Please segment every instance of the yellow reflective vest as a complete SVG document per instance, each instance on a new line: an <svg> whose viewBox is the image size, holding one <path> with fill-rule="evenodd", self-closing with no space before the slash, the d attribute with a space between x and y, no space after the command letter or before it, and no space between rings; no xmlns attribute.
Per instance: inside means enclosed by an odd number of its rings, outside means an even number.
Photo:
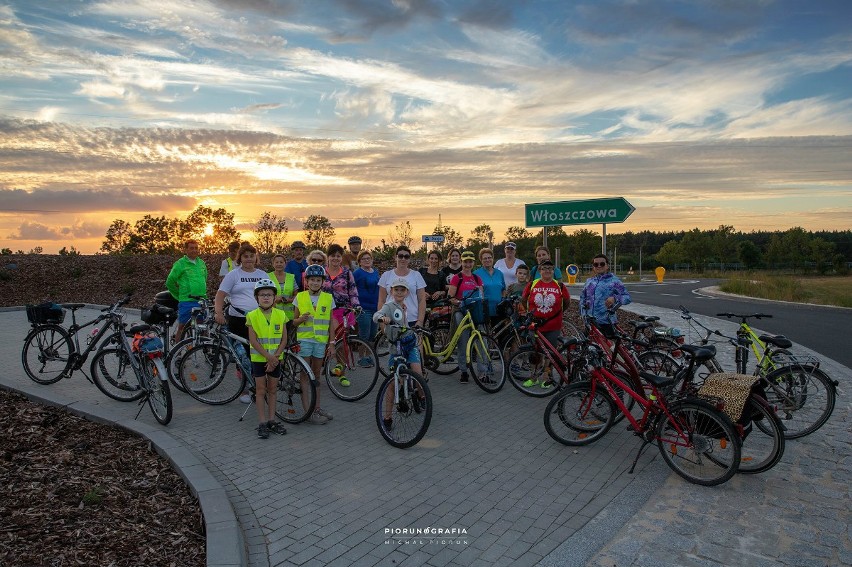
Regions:
<svg viewBox="0 0 852 567"><path fill-rule="evenodd" d="M272 309L268 319L261 309L257 308L247 313L246 317L247 321L247 325L253 329L259 343L267 352L274 353L280 345L285 330L286 318L284 312L278 309ZM251 360L254 362L266 362L267 358L251 345ZM279 359L283 359L283 352L279 355Z"/></svg>
<svg viewBox="0 0 852 567"><path fill-rule="evenodd" d="M293 297L295 289L295 278L293 274L289 273L285 273L285 280L283 284L278 281L274 271L268 273L269 278L275 283L278 289L278 295ZM285 304L276 304L275 307L285 313L287 322L288 322L294 319L294 307L293 303L287 303Z"/></svg>
<svg viewBox="0 0 852 567"><path fill-rule="evenodd" d="M316 308L314 308L311 300L309 291L301 291L296 296L296 301L300 314L310 314L313 318L300 324L297 333L297 338L300 340L311 339L320 343L327 343L329 339L329 334L332 312L333 299L331 294L326 292L320 292Z"/></svg>

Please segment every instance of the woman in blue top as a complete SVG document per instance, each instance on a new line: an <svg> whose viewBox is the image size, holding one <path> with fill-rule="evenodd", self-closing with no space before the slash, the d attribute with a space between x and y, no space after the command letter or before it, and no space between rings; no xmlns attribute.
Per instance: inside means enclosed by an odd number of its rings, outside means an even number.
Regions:
<svg viewBox="0 0 852 567"><path fill-rule="evenodd" d="M353 272L362 311L357 320L359 336L363 341L370 343L374 340L377 330L377 323L373 321L373 315L377 310L379 291L379 281L380 275L378 270L373 268L373 258L371 252L363 249L357 256L359 267Z"/></svg>
<svg viewBox="0 0 852 567"><path fill-rule="evenodd" d="M579 303L581 316L591 316L595 318L597 325L606 336L612 336L612 326L616 321L615 313L609 314L608 310L617 304L624 305L631 303L631 297L620 279L609 271L608 257L600 253L592 260L594 276L587 280L581 292Z"/></svg>
<svg viewBox="0 0 852 567"><path fill-rule="evenodd" d="M496 322L495 320L497 306L505 295L506 287L504 277L502 272L494 267L494 252L489 248L484 248L479 251L479 257L482 267L478 268L474 273L480 277L483 283L484 295L487 303L488 313L492 323Z"/></svg>

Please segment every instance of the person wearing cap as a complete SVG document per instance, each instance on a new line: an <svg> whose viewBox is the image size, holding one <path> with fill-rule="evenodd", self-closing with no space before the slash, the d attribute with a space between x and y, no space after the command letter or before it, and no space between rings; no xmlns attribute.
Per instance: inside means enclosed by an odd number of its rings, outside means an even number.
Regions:
<svg viewBox="0 0 852 567"><path fill-rule="evenodd" d="M343 257L343 263L353 271L359 268L358 260L358 256L361 250L362 244L362 240L358 235L352 236L348 239L348 250Z"/></svg>
<svg viewBox="0 0 852 567"><path fill-rule="evenodd" d="M530 276L531 282L542 277L538 269L538 265L545 261L551 261L549 250L543 246L536 247L535 253L536 263L531 267ZM562 278L562 274L558 266L554 266L554 279L560 281Z"/></svg>
<svg viewBox="0 0 852 567"><path fill-rule="evenodd" d="M626 305L632 301L629 293L619 278L610 272L608 257L603 254L598 254L592 261L594 275L586 280L580 296L580 313L581 317L590 316L595 318L597 325L606 336L613 336L613 326L617 320L616 314L608 311L615 305Z"/></svg>
<svg viewBox="0 0 852 567"><path fill-rule="evenodd" d="M383 273L379 280L379 296L377 306L379 311L390 296L391 283L400 277L407 281L409 292L406 296L405 301L407 308L406 313L408 326L423 325L425 319L426 301L426 284L422 276L418 271L410 269L411 251L406 245L400 245L396 251L396 267Z"/></svg>
<svg viewBox="0 0 852 567"><path fill-rule="evenodd" d="M303 284L303 274L308 264L304 257L306 248L302 241L296 239L291 246L292 259L287 262L285 266L284 271L293 275L298 290L302 291L306 289Z"/></svg>
<svg viewBox="0 0 852 567"><path fill-rule="evenodd" d="M462 305L462 301L477 297L482 298L483 289L483 283L480 277L472 272L476 257L472 251L464 251L461 255L462 270L453 277L447 289L447 293L451 303L456 306ZM466 361L466 351L470 333L464 330L457 347L457 356L461 372L460 383L469 383L469 376ZM453 315L456 329L465 315L458 309Z"/></svg>
<svg viewBox="0 0 852 567"><path fill-rule="evenodd" d="M516 251L517 247L516 243L509 241L504 246L505 258L500 258L493 266L503 274L505 283L507 288L516 283L517 279L516 272L518 267L526 265L524 261L516 257Z"/></svg>
<svg viewBox="0 0 852 567"><path fill-rule="evenodd" d="M538 265L541 277L528 284L522 295L522 301L537 327L547 341L557 349L562 328L563 312L570 304L570 294L566 286L561 282L554 279L555 266L551 260L545 259ZM524 388L539 386L544 389L552 388L554 384L550 378L550 370L546 361L541 382L537 377L532 377L523 383Z"/></svg>

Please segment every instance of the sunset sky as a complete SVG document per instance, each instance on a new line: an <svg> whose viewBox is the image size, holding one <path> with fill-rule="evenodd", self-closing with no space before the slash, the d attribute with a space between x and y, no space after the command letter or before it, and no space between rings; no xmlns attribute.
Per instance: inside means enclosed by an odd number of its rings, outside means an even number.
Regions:
<svg viewBox="0 0 852 567"><path fill-rule="evenodd" d="M96 252L112 219L133 222L145 214L184 216L200 204L235 212L238 228L247 232L265 209L286 218L293 241L307 215L328 216L341 242L357 233L373 246L401 222L409 219L417 236L431 232L439 218L466 237L476 224L490 223L498 241L509 226L524 226L524 203L623 196L637 208L627 223L608 225L608 232L710 228L729 223L739 230L852 229L852 1L754 1L530 0L321 0L293 2L269 0L0 1L0 247L27 250L40 244L47 253L72 245L84 252Z"/></svg>

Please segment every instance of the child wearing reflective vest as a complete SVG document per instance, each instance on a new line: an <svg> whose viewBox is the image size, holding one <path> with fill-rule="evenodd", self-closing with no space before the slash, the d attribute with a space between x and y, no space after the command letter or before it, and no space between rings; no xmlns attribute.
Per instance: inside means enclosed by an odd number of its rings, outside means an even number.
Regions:
<svg viewBox="0 0 852 567"><path fill-rule="evenodd" d="M286 317L282 310L274 308L278 288L275 283L268 279L262 279L255 284L254 295L259 307L246 313L246 324L248 331L251 355L252 373L256 385L255 400L259 419L258 438L267 439L270 433L286 434L286 430L282 424L275 419L275 413L278 379L280 375L280 365L287 342Z"/></svg>
<svg viewBox="0 0 852 567"><path fill-rule="evenodd" d="M320 290L326 277L325 271L321 265L314 264L308 266L304 273L307 290L297 293L295 299L295 317L293 322L297 329L297 337L300 348L300 354L308 363L315 376L321 376L322 364L327 350L329 358L335 356L335 343L328 338L335 335L337 324L331 315L336 303L331 294ZM320 402L321 392L321 380L316 382L316 407L307 423L324 424L332 419L332 415L321 408ZM303 391L308 391L308 376L304 372L301 377Z"/></svg>

